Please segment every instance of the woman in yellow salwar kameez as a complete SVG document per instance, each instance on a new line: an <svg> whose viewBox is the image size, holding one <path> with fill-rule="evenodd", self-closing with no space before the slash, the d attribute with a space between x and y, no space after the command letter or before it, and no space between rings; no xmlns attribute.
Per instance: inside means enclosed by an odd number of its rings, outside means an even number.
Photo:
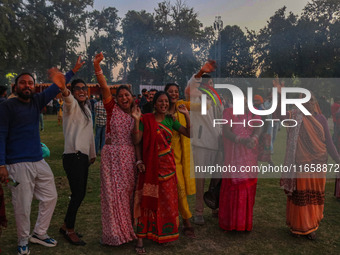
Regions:
<svg viewBox="0 0 340 255"><path fill-rule="evenodd" d="M190 139L180 134L174 130L172 140L172 148L173 148L176 166L177 183L178 191L178 208L183 220L183 231L184 235L193 238L195 237L194 230L190 223L190 219L192 216L187 199L187 195L192 195L196 193L196 189L193 168L193 160L191 152L191 148ZM180 113L177 109L178 105L184 104L189 111L190 109L190 102L181 100L179 100L179 86L175 83L168 83L165 88L165 90L170 96L172 106L169 110L169 113L173 115L179 122L182 126L186 127L186 123L184 115Z"/></svg>

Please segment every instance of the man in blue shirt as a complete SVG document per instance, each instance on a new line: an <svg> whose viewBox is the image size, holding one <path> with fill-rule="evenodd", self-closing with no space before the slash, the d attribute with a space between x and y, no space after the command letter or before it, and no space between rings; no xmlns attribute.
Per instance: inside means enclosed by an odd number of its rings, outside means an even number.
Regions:
<svg viewBox="0 0 340 255"><path fill-rule="evenodd" d="M31 73L25 73L21 74L16 78L15 82L17 97L7 100L0 104L0 182L6 182L10 177L20 184L15 187L11 187L12 195L12 200L17 227L18 243L18 254L29 254L28 242L29 238L31 242L41 244L47 247L54 247L57 243L53 238L48 237L47 232L54 210L57 200L57 193L54 181L54 176L49 166L42 157L42 151L40 142L39 125L39 116L42 108L60 92L66 90L66 85L84 63L79 56L79 58L73 70L68 72L65 76L58 72L54 72L53 79L56 82L39 94L34 94L35 84L35 80ZM33 196L40 200L38 218L30 239L30 218L31 205Z"/></svg>

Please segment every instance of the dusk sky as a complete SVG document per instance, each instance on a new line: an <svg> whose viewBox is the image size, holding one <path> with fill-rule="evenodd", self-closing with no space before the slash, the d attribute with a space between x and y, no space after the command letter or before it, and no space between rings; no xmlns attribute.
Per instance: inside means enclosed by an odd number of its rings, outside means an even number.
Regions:
<svg viewBox="0 0 340 255"><path fill-rule="evenodd" d="M184 0L187 6L192 7L199 15L199 19L203 24L205 26L211 26L215 20L215 16L221 16L224 24L224 26L229 25L236 25L240 26L242 30L246 27L257 31L266 25L266 21L273 15L275 11L284 6L286 6L288 11L291 11L295 14L300 15L303 8L310 1L306 0L213 0L209 1L205 0ZM100 10L106 7L114 7L118 9L120 18L121 16L122 19L129 9L139 11L144 9L148 12L153 12L154 8L157 7L157 3L162 2L162 0L157 1L145 0L94 0L94 8ZM171 0L170 3L175 3L175 0Z"/></svg>

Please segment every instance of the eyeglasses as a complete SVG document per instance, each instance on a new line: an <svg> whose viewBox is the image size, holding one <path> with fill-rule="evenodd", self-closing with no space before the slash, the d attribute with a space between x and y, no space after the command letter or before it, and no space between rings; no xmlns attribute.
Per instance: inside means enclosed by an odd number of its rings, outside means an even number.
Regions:
<svg viewBox="0 0 340 255"><path fill-rule="evenodd" d="M79 87L80 86L75 86L74 89L74 91L79 91L84 90L82 91L87 92L88 91L88 87L87 86Z"/></svg>

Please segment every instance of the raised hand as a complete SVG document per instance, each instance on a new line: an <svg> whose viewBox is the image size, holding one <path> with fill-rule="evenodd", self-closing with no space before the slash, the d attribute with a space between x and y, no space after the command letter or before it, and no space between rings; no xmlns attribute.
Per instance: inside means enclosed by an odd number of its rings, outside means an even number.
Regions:
<svg viewBox="0 0 340 255"><path fill-rule="evenodd" d="M205 73L209 73L215 71L216 67L216 61L212 60L208 60L208 62L207 62L202 66L201 71L201 72Z"/></svg>
<svg viewBox="0 0 340 255"><path fill-rule="evenodd" d="M184 114L188 114L189 113L185 105L183 104L182 104L177 107L177 108L180 113Z"/></svg>
<svg viewBox="0 0 340 255"><path fill-rule="evenodd" d="M93 63L96 65L97 64L98 65L104 58L104 56L102 52L101 52L97 54L94 59Z"/></svg>
<svg viewBox="0 0 340 255"><path fill-rule="evenodd" d="M52 68L48 70L48 73L50 80L58 86L61 91L65 90L66 86L66 80L64 75L56 68Z"/></svg>
<svg viewBox="0 0 340 255"><path fill-rule="evenodd" d="M78 72L81 67L85 64L85 61L82 61L82 60L81 56L79 56L75 65L73 69L71 70L75 73Z"/></svg>
<svg viewBox="0 0 340 255"><path fill-rule="evenodd" d="M140 108L136 105L135 104L132 108L131 113L131 115L134 119L139 121L141 117L142 114Z"/></svg>

